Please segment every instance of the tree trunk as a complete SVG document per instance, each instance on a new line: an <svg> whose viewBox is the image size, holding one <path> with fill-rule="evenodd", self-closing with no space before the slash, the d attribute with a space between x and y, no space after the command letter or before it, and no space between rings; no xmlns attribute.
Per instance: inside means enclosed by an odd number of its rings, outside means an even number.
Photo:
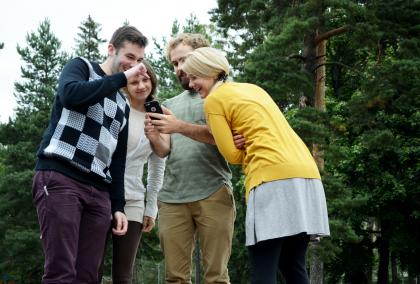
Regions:
<svg viewBox="0 0 420 284"><path fill-rule="evenodd" d="M313 33L309 33L304 36L304 44L302 56L303 56L304 60L303 68L306 73L310 75L311 79L316 86L316 74L315 74L317 62L317 47L315 43L315 39L316 35L314 31ZM300 100L300 106L303 107L310 106L314 106L314 93L304 93Z"/></svg>
<svg viewBox="0 0 420 284"><path fill-rule="evenodd" d="M325 65L326 61L326 46L327 40L322 40L317 47L317 62L315 74L315 78L316 82L314 104L315 108L321 110L325 111L326 108L325 103L325 89L326 69Z"/></svg>
<svg viewBox="0 0 420 284"><path fill-rule="evenodd" d="M397 284L401 281L399 281L397 265L397 257L395 252L392 252L391 255L391 262L392 280L392 284Z"/></svg>
<svg viewBox="0 0 420 284"><path fill-rule="evenodd" d="M379 258L378 279L378 284L388 284L389 278L388 274L389 262L389 244L387 240L383 238L383 235L380 240L378 251L379 253Z"/></svg>
<svg viewBox="0 0 420 284"><path fill-rule="evenodd" d="M314 101L314 107L319 110L325 111L325 64L326 40L321 41L317 48L317 66L315 74L316 83ZM316 252L311 253L310 266L310 284L323 284L323 268L324 266L322 261L316 253ZM312 151L315 161L320 171L324 170L324 165L323 152L318 144L314 144Z"/></svg>

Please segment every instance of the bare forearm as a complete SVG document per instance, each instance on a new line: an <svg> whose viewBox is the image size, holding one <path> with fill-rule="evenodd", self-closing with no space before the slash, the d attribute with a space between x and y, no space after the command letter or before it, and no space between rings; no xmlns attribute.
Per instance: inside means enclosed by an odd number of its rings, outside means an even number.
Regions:
<svg viewBox="0 0 420 284"><path fill-rule="evenodd" d="M197 141L200 142L214 145L215 143L214 139L207 126L208 125L199 125L190 123L183 121L179 124L178 133Z"/></svg>
<svg viewBox="0 0 420 284"><path fill-rule="evenodd" d="M149 118L146 124L152 124L160 133L165 134L169 134L178 133L185 136L197 141L200 142L214 145L215 143L213 137L208 128L207 125L201 125L195 124L178 119L167 109L165 107L164 109L165 114L149 113L150 116L157 119L150 120Z"/></svg>

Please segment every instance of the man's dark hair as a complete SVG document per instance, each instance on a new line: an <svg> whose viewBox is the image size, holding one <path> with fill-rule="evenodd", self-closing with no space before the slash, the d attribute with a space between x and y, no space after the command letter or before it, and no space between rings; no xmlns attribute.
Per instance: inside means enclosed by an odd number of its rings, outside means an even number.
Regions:
<svg viewBox="0 0 420 284"><path fill-rule="evenodd" d="M118 50L123 46L126 41L137 45L141 47L145 47L148 43L148 39L136 28L132 26L126 25L117 29L112 36L112 37L109 43L113 45L116 50Z"/></svg>

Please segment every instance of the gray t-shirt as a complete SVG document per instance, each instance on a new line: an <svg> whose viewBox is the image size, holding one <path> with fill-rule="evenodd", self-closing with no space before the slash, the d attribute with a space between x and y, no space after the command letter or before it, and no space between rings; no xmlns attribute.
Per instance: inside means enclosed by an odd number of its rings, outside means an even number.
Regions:
<svg viewBox="0 0 420 284"><path fill-rule="evenodd" d="M180 134L175 133L171 135L171 152L167 158L163 186L158 195L158 200L167 203L183 203L192 202L204 199L208 197L218 190L221 186L226 185L231 189L231 173L227 163L218 150L216 146L196 141ZM163 105L171 110L177 118L195 124L206 125L203 104L204 100L195 92L186 91L173 98L166 100Z"/></svg>

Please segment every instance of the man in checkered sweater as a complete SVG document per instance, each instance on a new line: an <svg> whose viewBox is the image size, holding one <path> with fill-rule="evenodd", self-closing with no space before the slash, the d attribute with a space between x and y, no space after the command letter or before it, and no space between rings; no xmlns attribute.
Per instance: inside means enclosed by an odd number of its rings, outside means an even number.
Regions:
<svg viewBox="0 0 420 284"><path fill-rule="evenodd" d="M62 70L48 128L46 129L37 154L38 158L33 181L33 197L36 207L40 226L42 243L45 257L44 272L42 283L99 283L98 274L104 251L106 236L111 224L111 217L114 221L113 234L124 235L127 229L127 220L124 214L124 176L127 142L129 106L125 97L118 90L127 85L127 79L140 75L147 76L145 66L141 63L147 43L147 38L133 26L124 26L115 31L108 46L108 57L101 65L82 58L76 58L69 61Z"/></svg>

